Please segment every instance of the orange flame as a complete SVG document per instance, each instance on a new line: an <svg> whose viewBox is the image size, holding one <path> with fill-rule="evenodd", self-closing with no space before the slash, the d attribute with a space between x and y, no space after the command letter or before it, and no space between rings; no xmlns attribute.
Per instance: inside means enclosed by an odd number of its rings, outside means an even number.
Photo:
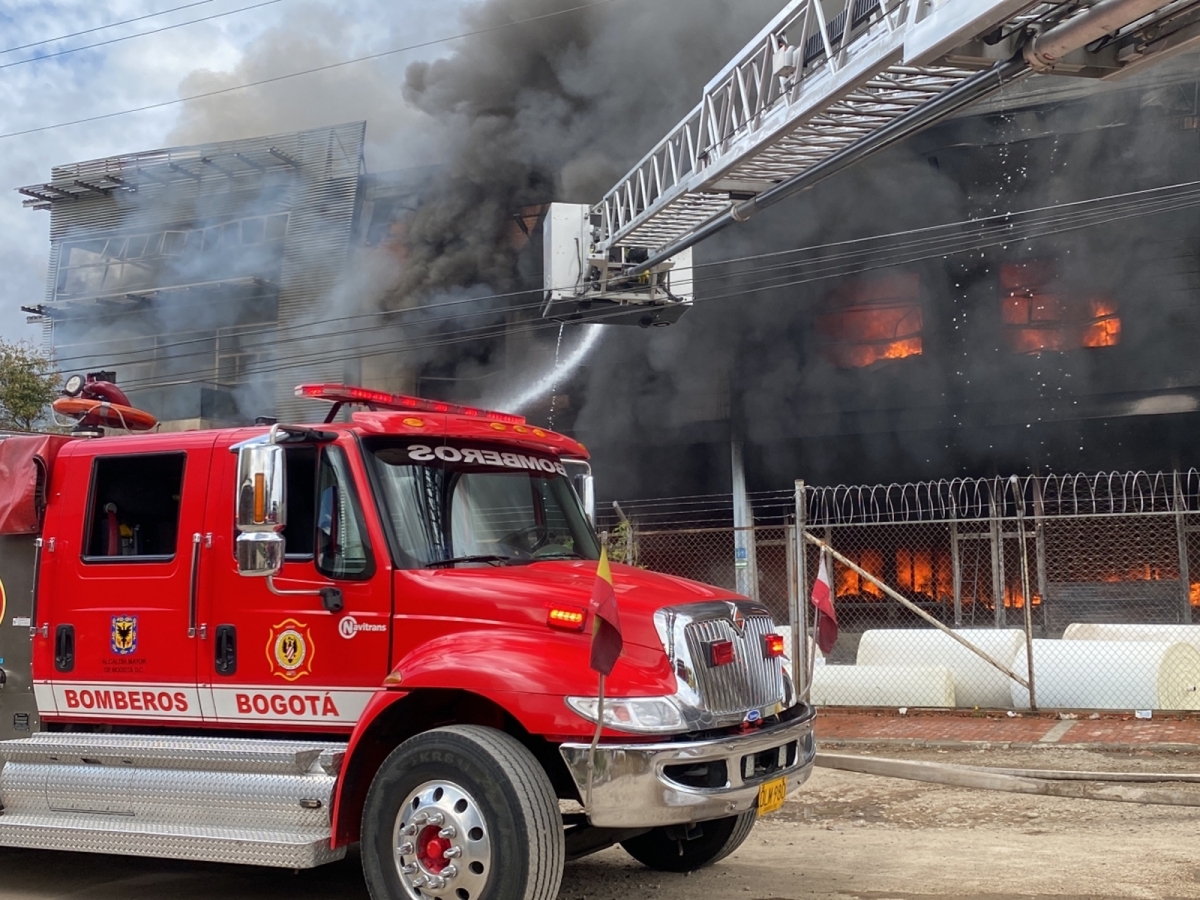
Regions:
<svg viewBox="0 0 1200 900"><path fill-rule="evenodd" d="M1073 349L1111 347L1119 344L1122 330L1117 304L1112 298L1100 295L1084 299L1075 295L1056 293L1055 288L1055 272L1052 262L1007 263L1001 270L1001 287L1000 310L1010 348L1019 354L1034 355L1044 352L1059 352Z"/></svg>
<svg viewBox="0 0 1200 900"><path fill-rule="evenodd" d="M856 572L844 566L836 566L836 597L867 596L882 599L883 593L875 583L863 578ZM861 551L855 560L854 555L848 554L859 566L871 574L882 579L883 555L877 550L868 548Z"/></svg>
<svg viewBox="0 0 1200 900"><path fill-rule="evenodd" d="M816 318L816 331L827 340L823 352L828 360L840 368L863 368L882 361L903 359L923 354L923 316L919 298L920 277L913 273L894 273L889 275L847 281L830 295L826 311Z"/></svg>

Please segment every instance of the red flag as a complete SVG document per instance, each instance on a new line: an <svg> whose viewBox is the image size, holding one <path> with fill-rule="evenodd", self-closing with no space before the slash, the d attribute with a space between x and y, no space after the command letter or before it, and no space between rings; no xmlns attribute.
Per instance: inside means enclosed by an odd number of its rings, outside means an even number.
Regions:
<svg viewBox="0 0 1200 900"><path fill-rule="evenodd" d="M590 668L606 676L610 675L623 648L623 641L616 598L606 548L602 548L591 600L594 621L593 636L591 648Z"/></svg>
<svg viewBox="0 0 1200 900"><path fill-rule="evenodd" d="M817 579L813 587L811 602L816 609L817 645L824 654L828 655L832 651L838 636L838 624L833 602L833 594L826 559L826 554L822 551Z"/></svg>

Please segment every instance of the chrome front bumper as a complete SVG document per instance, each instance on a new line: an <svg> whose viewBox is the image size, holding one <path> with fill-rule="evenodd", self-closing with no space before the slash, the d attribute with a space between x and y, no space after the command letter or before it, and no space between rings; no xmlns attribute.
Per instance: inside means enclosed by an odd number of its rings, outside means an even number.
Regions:
<svg viewBox="0 0 1200 900"><path fill-rule="evenodd" d="M685 824L725 817L756 809L760 785L786 776L788 794L799 788L811 774L816 752L813 731L814 709L799 704L783 713L783 721L754 731L706 741L624 745L601 743L596 753L589 821L595 827L632 828ZM590 744L562 744L560 751L585 803L587 792Z"/></svg>

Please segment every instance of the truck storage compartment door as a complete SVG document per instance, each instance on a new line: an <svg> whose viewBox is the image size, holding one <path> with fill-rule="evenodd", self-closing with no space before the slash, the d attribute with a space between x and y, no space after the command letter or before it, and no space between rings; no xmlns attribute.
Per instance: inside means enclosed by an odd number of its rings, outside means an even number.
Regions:
<svg viewBox="0 0 1200 900"><path fill-rule="evenodd" d="M275 594L266 578L239 576L234 553L234 509L237 454L222 450L217 453L206 530L214 535L211 587L201 599L200 623L207 623L215 639L202 659L201 694L218 721L297 730L330 729L348 732L389 672L391 601L390 568L356 444L285 445L287 525L284 532L286 560L281 573L272 580L277 589L299 593ZM334 586L342 593L343 608L331 612L317 590Z"/></svg>
<svg viewBox="0 0 1200 900"><path fill-rule="evenodd" d="M33 581L36 554L35 535L0 535L0 673L0 740L25 737L40 729L40 721L33 693L30 630Z"/></svg>
<svg viewBox="0 0 1200 900"><path fill-rule="evenodd" d="M203 720L197 683L197 658L209 635L195 625L197 595L206 583L210 541L203 533L214 435L199 432L163 438L109 438L75 444L60 455L56 468L64 479L52 500L46 540L54 539L55 575L52 589L39 595L39 618L49 625L46 641L52 642L53 664L38 672L50 682L57 716L71 719L194 722Z"/></svg>

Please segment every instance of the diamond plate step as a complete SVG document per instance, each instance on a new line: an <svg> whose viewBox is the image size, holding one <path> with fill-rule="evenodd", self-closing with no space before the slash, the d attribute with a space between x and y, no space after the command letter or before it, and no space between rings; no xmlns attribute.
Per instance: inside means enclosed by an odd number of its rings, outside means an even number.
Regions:
<svg viewBox="0 0 1200 900"><path fill-rule="evenodd" d="M341 859L345 856L345 848L331 849L328 828L321 834L212 826L123 823L119 830L103 820L89 821L83 816L73 817L0 814L0 846L152 857L300 869L311 868Z"/></svg>
<svg viewBox="0 0 1200 900"><path fill-rule="evenodd" d="M346 745L338 743L208 738L42 733L26 739L0 742L0 846L106 853L306 869L342 858L345 849L331 850L330 809Z"/></svg>
<svg viewBox="0 0 1200 900"><path fill-rule="evenodd" d="M0 742L0 762L59 763L165 769L248 772L270 774L305 774L316 764L328 774L335 775L340 768L346 747L344 743L305 742L235 739L55 733L43 732L25 739Z"/></svg>

